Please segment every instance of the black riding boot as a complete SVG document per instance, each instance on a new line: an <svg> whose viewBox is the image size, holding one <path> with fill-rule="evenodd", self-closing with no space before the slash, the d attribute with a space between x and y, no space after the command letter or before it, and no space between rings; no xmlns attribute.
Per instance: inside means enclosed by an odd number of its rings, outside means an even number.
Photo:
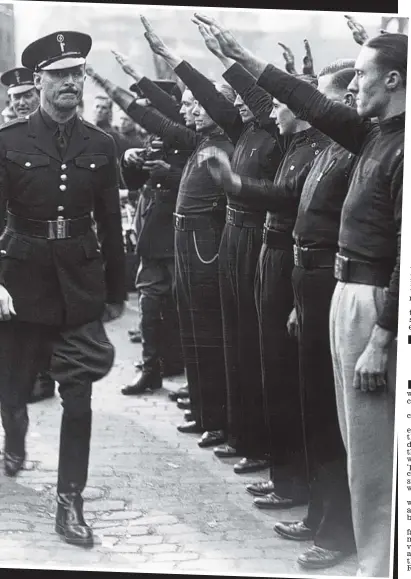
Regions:
<svg viewBox="0 0 411 579"><path fill-rule="evenodd" d="M141 317L142 347L142 359L143 357L142 372L134 380L131 384L124 387L121 392L125 395L132 395L141 394L148 390L160 389L162 386L162 381L160 367L160 352L161 316L161 301L157 298L141 295L140 299Z"/></svg>
<svg viewBox="0 0 411 579"><path fill-rule="evenodd" d="M1 410L1 414L2 424L5 432L4 455L4 468L6 476L14 477L23 467L26 455L25 446L25 439L28 428L29 421L26 406L16 409L12 408L8 408L2 405Z"/></svg>
<svg viewBox="0 0 411 579"><path fill-rule="evenodd" d="M66 542L83 547L92 547L94 543L91 528L85 523L83 515L83 499L81 495L87 482L90 443L92 410L90 410L82 414L72 416L63 410L60 437L60 443L57 490L57 509L55 531L65 538Z"/></svg>

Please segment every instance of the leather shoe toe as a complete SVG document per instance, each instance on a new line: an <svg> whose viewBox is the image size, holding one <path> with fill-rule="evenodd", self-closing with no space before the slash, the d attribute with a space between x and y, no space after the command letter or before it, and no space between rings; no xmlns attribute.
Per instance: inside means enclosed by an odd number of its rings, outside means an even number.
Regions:
<svg viewBox="0 0 411 579"><path fill-rule="evenodd" d="M193 422L188 422L184 424L177 426L177 430L180 432L185 433L198 433L196 434L203 432L201 428L199 427L195 421L191 421Z"/></svg>
<svg viewBox="0 0 411 579"><path fill-rule="evenodd" d="M224 444L226 445L219 446L215 448L214 449L214 453L216 457L220 458L224 458L237 457L238 455L237 450L233 447L228 444Z"/></svg>
<svg viewBox="0 0 411 579"><path fill-rule="evenodd" d="M247 458L243 458L238 463L234 465L234 472L238 474L242 474L256 472L264 470L270 466L270 463L266 460L255 460Z"/></svg>
<svg viewBox="0 0 411 579"><path fill-rule="evenodd" d="M300 555L297 560L300 565L309 569L323 569L331 567L339 563L348 556L347 552L336 550L337 551L326 549L315 545L308 550Z"/></svg>
<svg viewBox="0 0 411 579"><path fill-rule="evenodd" d="M277 509L291 508L295 506L300 505L306 504L306 501L303 501L292 498L281 497L277 495L273 492L263 497L258 497L254 499L254 505L259 508L264 509Z"/></svg>
<svg viewBox="0 0 411 579"><path fill-rule="evenodd" d="M270 480L267 481L264 481L250 484L246 486L246 491L252 495L259 497L263 497L275 491L274 483Z"/></svg>
<svg viewBox="0 0 411 579"><path fill-rule="evenodd" d="M292 522L282 521L276 523L274 527L275 532L282 537L288 539L298 541L308 541L313 539L315 534L313 530L306 526L303 521L294 521Z"/></svg>
<svg viewBox="0 0 411 579"><path fill-rule="evenodd" d="M217 445L224 442L225 438L224 433L221 429L217 431L206 431L201 438L198 443L199 448L204 448L212 446Z"/></svg>
<svg viewBox="0 0 411 579"><path fill-rule="evenodd" d="M177 401L177 407L180 409L186 410L190 409L191 405L191 402L189 398L178 398Z"/></svg>

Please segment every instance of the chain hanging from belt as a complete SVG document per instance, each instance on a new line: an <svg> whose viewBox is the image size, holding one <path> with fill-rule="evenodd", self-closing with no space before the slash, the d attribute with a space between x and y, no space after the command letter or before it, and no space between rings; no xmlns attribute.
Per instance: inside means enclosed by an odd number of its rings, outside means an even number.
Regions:
<svg viewBox="0 0 411 579"><path fill-rule="evenodd" d="M204 264L207 265L213 263L218 257L218 251L216 254L211 260L204 260L201 256L198 247L196 237L196 232L197 231L193 230L193 236L194 244L198 259Z"/></svg>

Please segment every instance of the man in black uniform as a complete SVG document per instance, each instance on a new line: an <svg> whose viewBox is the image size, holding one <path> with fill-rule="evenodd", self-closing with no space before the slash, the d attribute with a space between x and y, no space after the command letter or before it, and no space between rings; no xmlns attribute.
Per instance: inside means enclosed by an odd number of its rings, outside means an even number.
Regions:
<svg viewBox="0 0 411 579"><path fill-rule="evenodd" d="M224 53L242 63L258 80L258 84L288 105L299 117L308 121L358 157L350 177L348 193L342 208L338 245L339 251L335 258L334 272L337 283L332 300L330 314L330 337L339 423L344 444L346 449L354 531L359 563L358 577L387 577L390 571L392 493L394 449L396 339L398 318L404 148L404 135L408 41L407 35L385 33L369 40L363 45L355 64L356 75L347 89L355 95L357 111L333 100L255 56L240 46L228 31L220 29L218 33L225 47Z"/></svg>
<svg viewBox="0 0 411 579"><path fill-rule="evenodd" d="M1 83L8 87L7 92L10 99L10 103L17 117L24 117L32 113L38 108L40 100L39 94L34 85L33 72L23 67L18 67L4 72L0 78ZM34 403L54 396L55 388L55 383L49 374L47 370L40 372L34 385L29 401Z"/></svg>
<svg viewBox="0 0 411 579"><path fill-rule="evenodd" d="M92 414L91 407L92 383L106 375L113 365L114 350L106 335L102 321L121 316L126 298L124 257L114 143L111 137L77 117L76 108L82 96L85 77L84 63L92 42L87 34L65 31L51 34L30 44L22 54L22 64L33 71L35 86L40 91L40 108L34 113L0 128L0 181L1 201L7 204L7 227L0 240L0 388L2 425L5 431L4 466L6 475L14 476L23 468L25 459L25 436L28 428L27 399L34 380L51 348L51 376L58 382L63 407L58 470L56 531L68 542L84 547L93 545L92 531L84 522L82 493L87 481ZM92 217L95 223L100 244L94 231Z"/></svg>

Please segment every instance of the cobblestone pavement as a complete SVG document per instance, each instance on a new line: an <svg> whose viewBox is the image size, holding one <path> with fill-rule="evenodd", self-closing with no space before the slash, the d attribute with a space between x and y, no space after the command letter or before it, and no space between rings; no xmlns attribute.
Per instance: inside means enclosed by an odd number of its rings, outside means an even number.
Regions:
<svg viewBox="0 0 411 579"><path fill-rule="evenodd" d="M252 506L252 497L245 492L245 484L269 476L266 472L240 476L233 473L234 459L218 460L210 450L197 447L198 435L180 434L175 428L182 420L182 412L167 398L167 392L183 385L184 377L166 381L161 391L139 397L123 397L119 388L134 375L133 361L140 357L140 345L129 344L126 331L136 323L136 298L132 296L125 316L107 326L107 330L116 347L116 363L109 376L94 386L93 401L93 432L88 486L85 493L85 517L94 529L97 541L93 550L85 550L66 544L54 531L55 493L60 405L57 397L30 406L30 427L28 439L28 457L35 469L22 471L16 479L7 478L0 467L0 567L111 570L126 571L224 574L237 576L251 574L271 576L304 574L295 559L309 544L283 540L271 530L276 520L299 520L305 513L304 506L278 512L262 512ZM317 572L316 575L355 576L356 560L352 558L328 571Z"/></svg>

